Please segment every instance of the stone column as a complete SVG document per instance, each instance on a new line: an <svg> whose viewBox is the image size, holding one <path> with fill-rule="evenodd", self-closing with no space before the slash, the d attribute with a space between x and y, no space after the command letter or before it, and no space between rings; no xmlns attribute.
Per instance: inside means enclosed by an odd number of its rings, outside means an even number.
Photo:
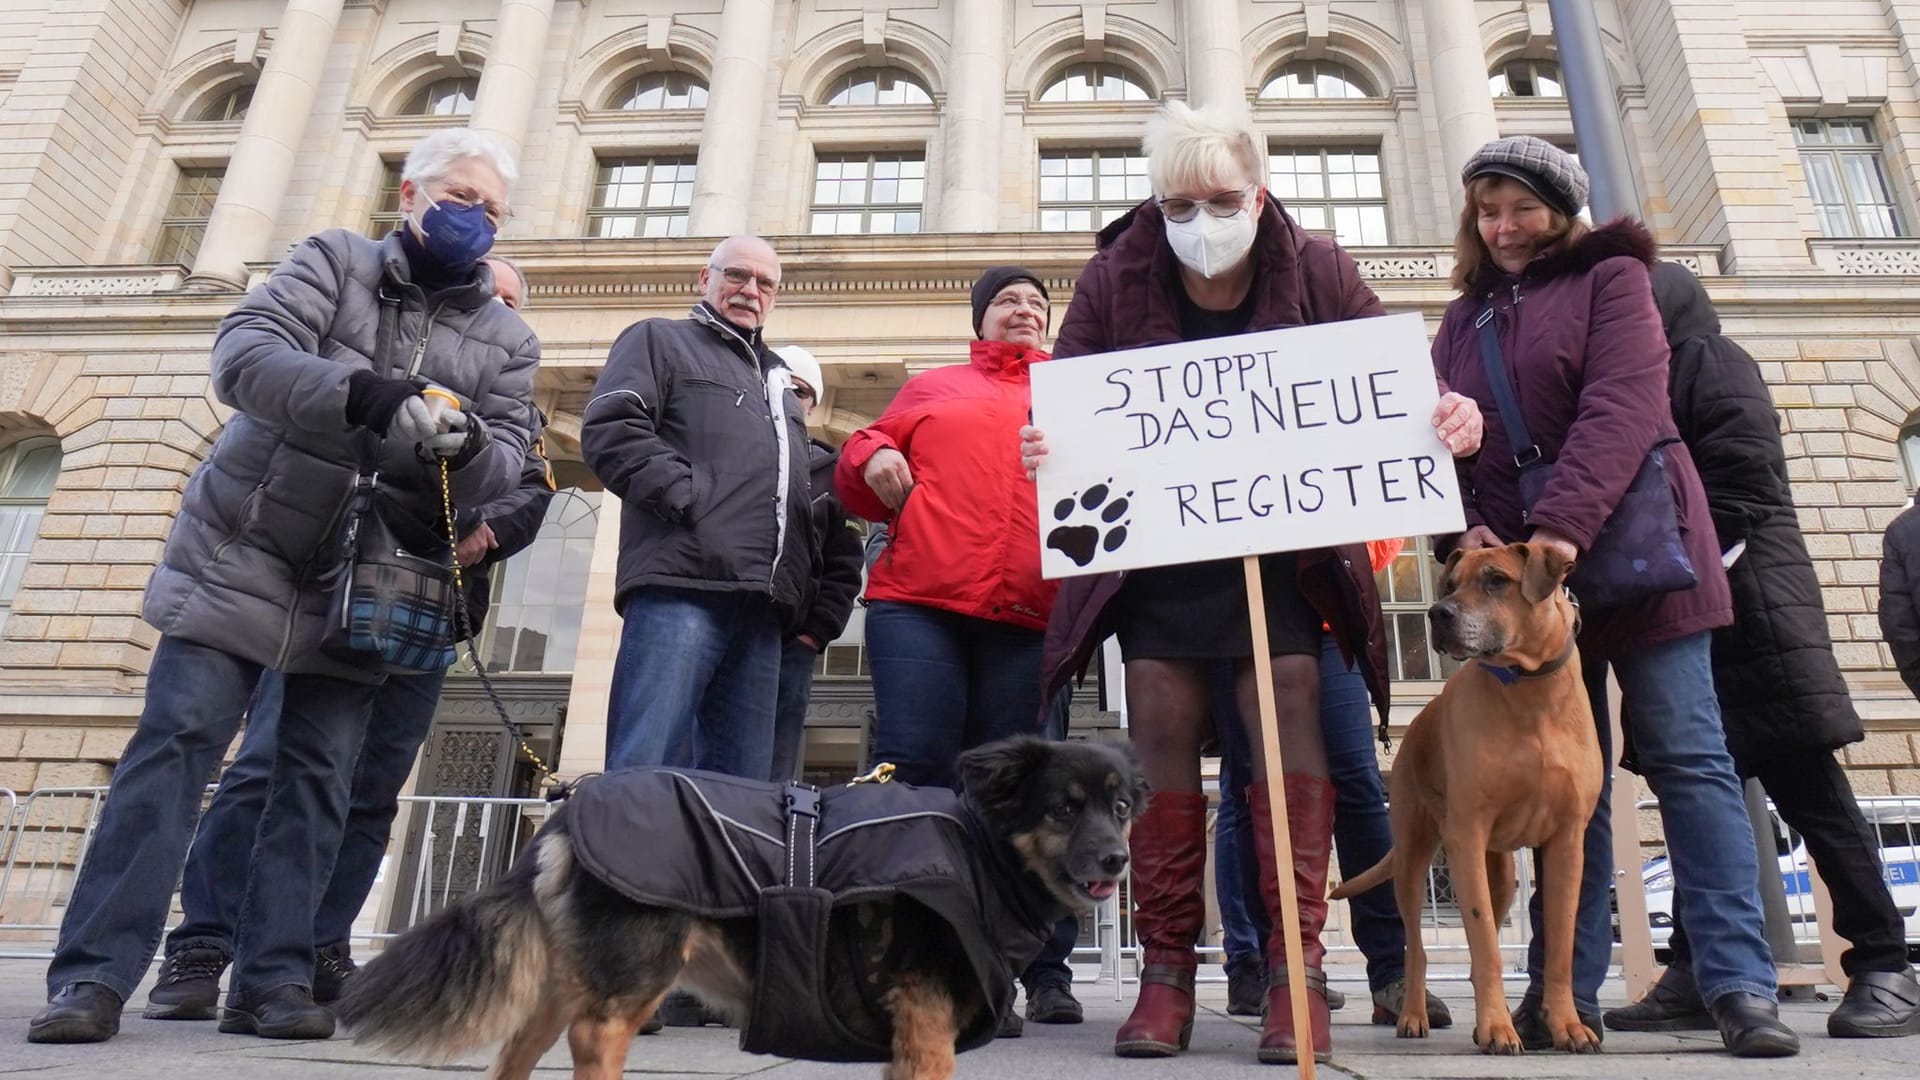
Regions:
<svg viewBox="0 0 1920 1080"><path fill-rule="evenodd" d="M952 39L951 79L946 97L946 161L942 203L942 226L946 231L989 232L999 229L1000 199L1000 150L1007 57L1006 0L959 0L955 6Z"/></svg>
<svg viewBox="0 0 1920 1080"><path fill-rule="evenodd" d="M1443 159L1447 174L1444 180L1454 206L1462 197L1457 175L1477 149L1500 135L1488 80L1487 60L1474 0L1422 0L1422 14L1432 75L1433 106L1438 123Z"/></svg>
<svg viewBox="0 0 1920 1080"><path fill-rule="evenodd" d="M1188 103L1196 107L1229 106L1246 107L1245 60L1241 49L1238 0L1183 0L1183 48L1186 70Z"/></svg>
<svg viewBox="0 0 1920 1080"><path fill-rule="evenodd" d="M468 126L498 138L518 162L528 129L536 81L548 39L554 0L500 0L500 7Z"/></svg>
<svg viewBox="0 0 1920 1080"><path fill-rule="evenodd" d="M204 286L238 289L247 281L246 262L265 258L301 140L307 130L316 90L345 0L287 0L272 46L228 162L224 179L189 279Z"/></svg>
<svg viewBox="0 0 1920 1080"><path fill-rule="evenodd" d="M757 148L761 124L775 10L774 0L725 0L697 161L697 170L689 217L689 234L700 236L724 236L747 231Z"/></svg>
<svg viewBox="0 0 1920 1080"><path fill-rule="evenodd" d="M603 492L598 506L596 531L568 701L566 727L558 763L550 763L566 778L605 768L611 678L622 631L622 619L614 605L616 587L622 502L610 492Z"/></svg>

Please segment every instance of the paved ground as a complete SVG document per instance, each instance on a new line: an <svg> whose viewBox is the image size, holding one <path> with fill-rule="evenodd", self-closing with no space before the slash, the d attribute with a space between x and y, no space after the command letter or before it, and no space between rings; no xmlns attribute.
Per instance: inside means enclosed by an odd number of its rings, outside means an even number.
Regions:
<svg viewBox="0 0 1920 1080"><path fill-rule="evenodd" d="M1535 1055L1514 1059L1486 1058L1474 1052L1467 1034L1457 1026L1424 1042L1398 1041L1390 1029L1368 1026L1361 984L1335 980L1356 999L1335 1017L1335 1064L1318 1069L1325 1080L1505 1080L1632 1080L1679 1077L1689 1080L1744 1080L1755 1077L1860 1077L1869 1080L1912 1080L1920 1066L1920 1038L1879 1042L1828 1040L1823 1031L1828 1003L1789 1004L1784 1013L1807 1042L1803 1056L1783 1062L1737 1062L1721 1053L1716 1035L1609 1035L1601 1057ZM450 1067L431 1068L392 1063L344 1041L285 1043L218 1034L211 1023L164 1023L139 1019L144 989L137 995L118 1038L102 1046L40 1047L24 1043L25 1022L42 1000L40 963L0 960L0 1076L27 1075L35 1079L112 1077L211 1080L238 1078L433 1080L484 1072L485 1055ZM1224 987L1217 983L1200 988L1205 1010L1196 1025L1192 1051L1173 1061L1124 1061L1111 1056L1111 1039L1128 1006L1113 1001L1111 986L1082 985L1089 1020L1075 1027L1029 1025L1024 1039L1000 1041L960 1058L959 1077L986 1080L1077 1080L1094 1077L1292 1076L1290 1069L1261 1070L1253 1063L1258 1026L1224 1014ZM708 1080L749 1076L769 1080L879 1079L880 1067L791 1062L738 1053L734 1033L711 1028L698 1031L674 1029L636 1041L627 1065L627 1076ZM1470 1016L1470 990L1460 982L1440 986L1459 1016ZM568 1074L564 1047L549 1055L538 1075L557 1079ZM1618 987L1608 987L1607 1004L1621 999Z"/></svg>

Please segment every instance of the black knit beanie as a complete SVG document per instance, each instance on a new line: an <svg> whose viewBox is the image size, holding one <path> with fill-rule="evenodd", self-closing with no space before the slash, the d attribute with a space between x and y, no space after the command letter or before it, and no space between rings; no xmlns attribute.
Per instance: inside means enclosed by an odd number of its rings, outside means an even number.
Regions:
<svg viewBox="0 0 1920 1080"><path fill-rule="evenodd" d="M1022 281L1032 283L1049 302L1050 297L1044 283L1036 273L1021 266L1007 265L992 267L984 271L973 287L971 294L973 325L977 338L981 336L985 311L996 296L1010 284ZM1046 326L1050 332L1050 311Z"/></svg>

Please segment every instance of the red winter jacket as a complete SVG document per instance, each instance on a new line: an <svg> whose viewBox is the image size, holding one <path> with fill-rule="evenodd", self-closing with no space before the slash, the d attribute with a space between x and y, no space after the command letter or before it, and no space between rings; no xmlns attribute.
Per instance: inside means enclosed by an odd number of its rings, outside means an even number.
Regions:
<svg viewBox="0 0 1920 1080"><path fill-rule="evenodd" d="M848 510L871 521L890 522L889 544L869 573L866 599L913 603L1035 630L1045 630L1057 584L1041 580L1037 496L1020 465L1018 430L1028 421L1031 400L1028 364L1049 359L1049 354L1001 342L972 341L969 364L927 371L908 380L880 419L844 443L834 483ZM898 516L878 499L862 477L869 459L881 448L892 448L905 455L915 484Z"/></svg>

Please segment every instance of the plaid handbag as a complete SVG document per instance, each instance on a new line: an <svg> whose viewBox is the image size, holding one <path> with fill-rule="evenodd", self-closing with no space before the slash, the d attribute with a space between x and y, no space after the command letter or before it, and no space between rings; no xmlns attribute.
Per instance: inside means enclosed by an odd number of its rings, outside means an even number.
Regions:
<svg viewBox="0 0 1920 1080"><path fill-rule="evenodd" d="M375 471L358 476L341 547L342 561L336 570L332 623L323 650L342 659L362 663L372 656L390 673L405 674L444 670L455 662L455 588L452 550L445 538L420 525L384 495Z"/></svg>
<svg viewBox="0 0 1920 1080"><path fill-rule="evenodd" d="M1670 484L1662 442L1650 449L1628 488L1569 577L1568 586L1586 605L1597 609L1621 606L1694 587L1699 581L1681 535L1676 499ZM1478 318L1481 353L1496 404L1520 470L1519 485L1525 515L1529 515L1553 473L1554 463L1544 461L1538 445L1531 439L1507 373L1494 325L1493 308L1487 307Z"/></svg>

